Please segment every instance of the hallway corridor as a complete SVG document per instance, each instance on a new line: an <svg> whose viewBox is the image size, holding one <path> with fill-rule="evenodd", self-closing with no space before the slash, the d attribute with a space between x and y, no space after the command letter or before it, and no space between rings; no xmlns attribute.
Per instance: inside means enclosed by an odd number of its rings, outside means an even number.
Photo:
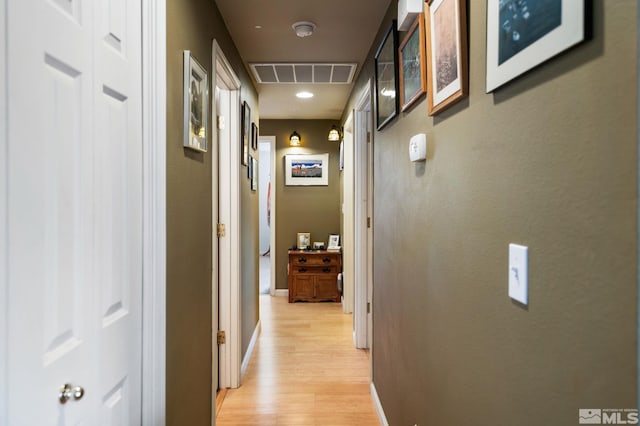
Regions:
<svg viewBox="0 0 640 426"><path fill-rule="evenodd" d="M379 424L369 389L369 361L368 352L354 349L351 332L352 316L343 314L339 303L289 304L285 297L273 297L262 295L260 299L260 311L262 330L242 385L239 389L229 390L215 421L218 426L261 425L373 426Z"/></svg>

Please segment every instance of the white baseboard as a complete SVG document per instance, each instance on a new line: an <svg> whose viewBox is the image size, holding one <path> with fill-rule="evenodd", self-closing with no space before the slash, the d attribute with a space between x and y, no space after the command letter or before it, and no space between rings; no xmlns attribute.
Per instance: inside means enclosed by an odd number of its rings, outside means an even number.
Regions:
<svg viewBox="0 0 640 426"><path fill-rule="evenodd" d="M370 391L378 417L381 426L389 426L383 409L374 384L373 381L370 385Z"/></svg>
<svg viewBox="0 0 640 426"><path fill-rule="evenodd" d="M275 292L275 296L278 297L288 297L289 291L288 289L276 289Z"/></svg>
<svg viewBox="0 0 640 426"><path fill-rule="evenodd" d="M260 334L261 330L261 321L259 320L257 324L253 334L242 363L241 368L241 381L245 374L255 346L257 339Z"/></svg>

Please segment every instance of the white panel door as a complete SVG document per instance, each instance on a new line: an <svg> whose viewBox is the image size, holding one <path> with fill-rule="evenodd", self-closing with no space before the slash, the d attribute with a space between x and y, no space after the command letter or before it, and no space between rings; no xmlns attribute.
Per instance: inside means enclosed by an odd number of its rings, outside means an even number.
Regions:
<svg viewBox="0 0 640 426"><path fill-rule="evenodd" d="M8 417L10 425L140 425L141 375L142 189L141 80L141 0L8 0L8 287L9 317L8 374ZM77 400L72 394L66 404L60 402L59 388L66 383L84 388L84 395Z"/></svg>

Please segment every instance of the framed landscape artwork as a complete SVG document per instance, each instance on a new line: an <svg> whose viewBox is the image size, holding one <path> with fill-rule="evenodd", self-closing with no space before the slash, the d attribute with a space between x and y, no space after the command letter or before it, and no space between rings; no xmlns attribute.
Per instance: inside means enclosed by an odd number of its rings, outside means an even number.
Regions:
<svg viewBox="0 0 640 426"><path fill-rule="evenodd" d="M290 154L285 156L285 184L288 186L324 186L328 185L328 181L329 153L323 154Z"/></svg>
<svg viewBox="0 0 640 426"><path fill-rule="evenodd" d="M585 0L519 0L487 0L487 26L486 93L490 92L585 39Z"/></svg>
<svg viewBox="0 0 640 426"><path fill-rule="evenodd" d="M427 83L428 115L434 115L447 108L467 95L468 91L468 67L466 5L466 0L428 0L424 5L426 28L427 60Z"/></svg>

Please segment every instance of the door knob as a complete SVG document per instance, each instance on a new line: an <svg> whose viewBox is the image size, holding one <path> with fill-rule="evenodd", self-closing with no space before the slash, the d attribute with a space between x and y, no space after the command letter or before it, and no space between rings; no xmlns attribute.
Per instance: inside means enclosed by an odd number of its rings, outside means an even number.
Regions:
<svg viewBox="0 0 640 426"><path fill-rule="evenodd" d="M65 383L60 389L59 398L60 404L65 404L68 400L72 398L75 400L80 400L84 395L84 389L80 386L74 386L73 388L71 384Z"/></svg>

